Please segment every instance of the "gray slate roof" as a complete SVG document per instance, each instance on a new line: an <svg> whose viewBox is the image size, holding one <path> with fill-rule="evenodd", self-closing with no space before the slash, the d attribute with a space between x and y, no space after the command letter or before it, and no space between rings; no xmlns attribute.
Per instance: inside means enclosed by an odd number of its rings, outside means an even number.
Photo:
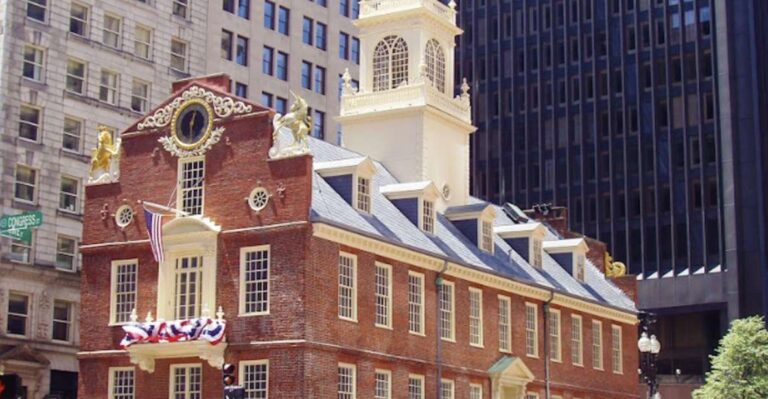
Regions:
<svg viewBox="0 0 768 399"><path fill-rule="evenodd" d="M406 246L421 252L449 258L455 262L491 272L511 279L544 287L631 312L638 311L631 299L612 283L605 278L595 265L587 260L585 282L580 282L573 277L548 254L543 253L543 267L539 269L533 267L501 238L496 235L494 255L484 252L468 239L442 214L437 215L435 235L426 234L409 220L379 191L379 187L399 183L380 162L374 161L378 171L372 180L372 213L368 214L358 211L349 204L317 173L313 173L313 189L311 219L315 221L323 221L396 244ZM312 138L310 144L315 162L327 162L361 157L358 153ZM496 205L496 225L515 224L504 213L500 207ZM482 209L487 203L473 197L464 210ZM556 233L547 225L546 240L558 240Z"/></svg>

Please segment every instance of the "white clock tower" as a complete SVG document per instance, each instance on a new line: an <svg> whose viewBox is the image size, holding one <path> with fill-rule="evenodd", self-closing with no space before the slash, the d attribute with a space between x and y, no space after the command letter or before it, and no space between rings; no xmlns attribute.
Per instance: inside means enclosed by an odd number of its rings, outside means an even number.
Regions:
<svg viewBox="0 0 768 399"><path fill-rule="evenodd" d="M360 31L361 47L360 87L358 92L351 87L349 75L345 74L340 115L338 119L343 128L344 146L380 161L402 182L432 181L443 193L446 205L465 205L469 196L469 135L477 129L472 125L468 86L464 82L460 95L453 97L454 55L455 37L463 32L456 25L456 10L453 1L447 6L436 0L361 0L360 18L355 22Z"/></svg>

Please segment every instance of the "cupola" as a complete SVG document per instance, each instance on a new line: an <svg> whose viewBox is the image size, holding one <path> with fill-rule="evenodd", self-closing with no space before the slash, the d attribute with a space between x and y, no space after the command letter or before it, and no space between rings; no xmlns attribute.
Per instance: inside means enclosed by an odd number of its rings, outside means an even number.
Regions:
<svg viewBox="0 0 768 399"><path fill-rule="evenodd" d="M436 213L440 197L440 193L435 184L430 181L424 181L420 182L393 184L381 187L380 192L388 198L393 205L415 225L423 231L430 234L434 234L436 227Z"/></svg>
<svg viewBox="0 0 768 399"><path fill-rule="evenodd" d="M372 178L376 172L376 167L369 157L359 157L333 161L319 162L314 163L314 170L348 203L360 212L371 213L372 202L373 182Z"/></svg>
<svg viewBox="0 0 768 399"><path fill-rule="evenodd" d="M474 204L452 207L445 210L445 217L452 221L453 225L467 237L471 241L477 245L482 251L493 254L494 250L494 241L493 222L496 216L495 208L491 205L483 202Z"/></svg>
<svg viewBox="0 0 768 399"><path fill-rule="evenodd" d="M524 258L534 267L541 268L542 264L542 243L546 233L546 229L540 222L527 223L497 226L493 231L498 235L516 252Z"/></svg>
<svg viewBox="0 0 768 399"><path fill-rule="evenodd" d="M567 271L576 279L583 283L585 279L585 273L586 253L589 249L583 237L577 239L568 239L545 241L543 243L543 249L562 267Z"/></svg>

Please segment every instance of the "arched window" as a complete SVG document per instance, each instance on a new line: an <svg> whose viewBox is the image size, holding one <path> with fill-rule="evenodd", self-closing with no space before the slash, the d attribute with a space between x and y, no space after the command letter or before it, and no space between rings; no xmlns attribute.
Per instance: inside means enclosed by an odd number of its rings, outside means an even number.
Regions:
<svg viewBox="0 0 768 399"><path fill-rule="evenodd" d="M426 74L430 83L441 92L445 92L445 56L442 48L436 39L432 39L427 42L425 53L426 65Z"/></svg>
<svg viewBox="0 0 768 399"><path fill-rule="evenodd" d="M377 44L374 50L373 65L373 91L380 91L395 88L408 79L408 50L406 42L403 38L396 36L387 36Z"/></svg>

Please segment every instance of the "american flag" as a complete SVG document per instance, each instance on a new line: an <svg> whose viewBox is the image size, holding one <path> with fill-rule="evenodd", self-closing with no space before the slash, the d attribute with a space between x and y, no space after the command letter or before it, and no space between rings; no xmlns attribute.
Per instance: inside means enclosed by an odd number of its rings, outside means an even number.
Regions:
<svg viewBox="0 0 768 399"><path fill-rule="evenodd" d="M145 218L151 246L155 260L159 263L164 260L164 254L162 236L162 215L150 211L145 208L144 210L145 214Z"/></svg>

